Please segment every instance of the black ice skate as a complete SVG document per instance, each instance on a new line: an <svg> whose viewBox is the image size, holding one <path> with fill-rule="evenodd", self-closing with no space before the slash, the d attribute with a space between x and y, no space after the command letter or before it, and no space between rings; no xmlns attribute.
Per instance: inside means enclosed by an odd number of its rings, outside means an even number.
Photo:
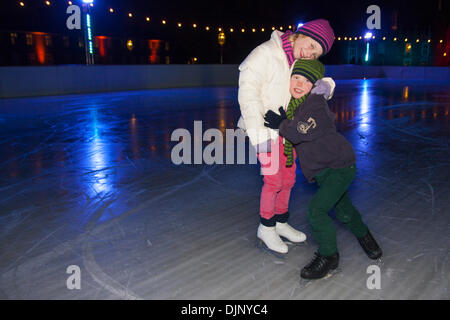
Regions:
<svg viewBox="0 0 450 320"><path fill-rule="evenodd" d="M369 257L371 259L375 260L379 259L382 255L382 251L370 232L369 230L366 235L366 236L359 238L357 237L358 240L361 246Z"/></svg>
<svg viewBox="0 0 450 320"><path fill-rule="evenodd" d="M330 271L337 269L339 262L339 252L331 256L323 256L316 252L315 257L312 261L303 268L301 272L301 278L306 279L320 279L326 277Z"/></svg>

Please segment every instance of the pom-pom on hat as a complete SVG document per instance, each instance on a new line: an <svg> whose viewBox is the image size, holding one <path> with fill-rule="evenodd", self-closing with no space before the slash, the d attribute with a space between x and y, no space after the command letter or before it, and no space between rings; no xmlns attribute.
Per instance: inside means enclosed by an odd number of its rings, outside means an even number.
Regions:
<svg viewBox="0 0 450 320"><path fill-rule="evenodd" d="M329 52L333 44L335 36L333 30L330 25L328 21L324 19L318 19L314 20L308 22L303 25L298 29L297 29L295 33L302 34L311 38L318 42L321 46L323 50L322 56Z"/></svg>
<svg viewBox="0 0 450 320"><path fill-rule="evenodd" d="M320 61L316 60L296 60L291 75L298 74L299 74L307 78L313 84L318 80L324 77L325 69L325 67Z"/></svg>

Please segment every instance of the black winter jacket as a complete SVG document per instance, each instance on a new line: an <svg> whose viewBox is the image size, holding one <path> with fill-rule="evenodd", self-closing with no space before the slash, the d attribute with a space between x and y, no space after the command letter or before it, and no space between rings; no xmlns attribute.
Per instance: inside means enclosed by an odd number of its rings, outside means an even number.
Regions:
<svg viewBox="0 0 450 320"><path fill-rule="evenodd" d="M329 110L328 104L322 95L310 94L303 103L298 108L295 113L293 120L284 120L279 127L279 131L280 135L291 142L295 147L303 173L309 182L313 182L316 175L324 169L329 168L335 169L348 167L356 162L355 154L352 146L341 134L337 132L334 124L335 114Z"/></svg>

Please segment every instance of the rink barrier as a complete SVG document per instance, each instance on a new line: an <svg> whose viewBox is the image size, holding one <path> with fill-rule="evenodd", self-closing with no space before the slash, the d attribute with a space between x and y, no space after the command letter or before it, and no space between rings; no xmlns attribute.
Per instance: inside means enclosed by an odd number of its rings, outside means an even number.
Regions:
<svg viewBox="0 0 450 320"><path fill-rule="evenodd" d="M23 67L0 67L0 98L5 98L89 93L167 88L227 86L238 86L238 80L239 76L238 65L97 65L93 66L73 65L62 65L60 66ZM397 79L412 79L444 81L450 81L450 67L417 67L383 66L335 65L326 65L326 75L338 79L386 78Z"/></svg>

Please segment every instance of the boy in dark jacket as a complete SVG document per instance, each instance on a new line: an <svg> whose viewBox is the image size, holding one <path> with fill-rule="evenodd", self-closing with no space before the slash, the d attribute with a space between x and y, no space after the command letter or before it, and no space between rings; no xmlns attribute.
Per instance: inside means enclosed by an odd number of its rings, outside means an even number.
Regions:
<svg viewBox="0 0 450 320"><path fill-rule="evenodd" d="M335 114L330 111L327 102L322 95L309 94L313 84L324 76L325 67L318 60L299 60L295 63L292 73L290 91L292 96L290 104L295 106L295 100L301 101L294 110L288 108L288 115L283 108L279 109L281 116L272 111L267 112L265 116L266 126L273 129L279 129L280 135L292 144L298 156L302 171L309 182L317 182L319 189L310 202L308 208L308 217L312 230L313 235L318 242L319 248L311 262L304 267L301 272L301 277L305 279L317 279L325 277L330 271L338 268L339 258L336 240L336 234L332 219L328 216L328 212L335 208L336 216L357 238L367 255L372 259L377 259L381 257L382 251L366 226L362 221L360 213L352 204L347 191L356 174L355 154L351 145L341 134L337 132L334 124Z"/></svg>

